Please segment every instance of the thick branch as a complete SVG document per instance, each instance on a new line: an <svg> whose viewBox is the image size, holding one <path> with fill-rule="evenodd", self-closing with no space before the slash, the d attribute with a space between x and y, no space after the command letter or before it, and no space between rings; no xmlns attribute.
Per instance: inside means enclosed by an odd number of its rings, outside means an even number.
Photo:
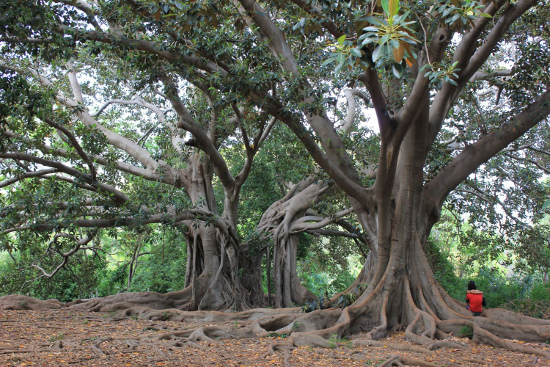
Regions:
<svg viewBox="0 0 550 367"><path fill-rule="evenodd" d="M311 1L297 0L292 0L293 4L294 3L311 15L316 18L324 17L322 9L318 7L313 5ZM337 24L325 18L321 23L326 30L333 35L337 39L345 33L339 29Z"/></svg>
<svg viewBox="0 0 550 367"><path fill-rule="evenodd" d="M63 126L56 123L48 118L44 118L44 121L49 125L62 132L66 136L73 146L79 155L89 167L90 171L91 180L96 182L96 172L93 163L86 153L85 153L83 149L73 134L67 129Z"/></svg>
<svg viewBox="0 0 550 367"><path fill-rule="evenodd" d="M296 76L298 75L298 68L296 60L292 51L283 34L275 22L274 22L267 16L267 12L254 0L239 0L243 7L248 13L259 28L264 37L269 41L272 48L274 50L281 60L283 69L286 71L291 73Z"/></svg>
<svg viewBox="0 0 550 367"><path fill-rule="evenodd" d="M208 155L221 182L226 189L232 189L235 183L235 181L229 170L225 161L208 135L199 125L187 109L185 105L178 95L177 89L173 82L168 77L164 77L163 80L166 86L167 91L166 96L171 103L179 118L178 128L184 129L192 134L197 143L198 147Z"/></svg>
<svg viewBox="0 0 550 367"><path fill-rule="evenodd" d="M389 139L395 125L391 118L387 109L387 102L383 93L376 70L369 68L359 79L364 83L370 94L375 112L377 116L378 124L382 139L385 140Z"/></svg>
<svg viewBox="0 0 550 367"><path fill-rule="evenodd" d="M508 77L512 75L512 71L510 70L497 70L490 72L482 71L478 71L473 74L469 81L469 82L473 82L483 80L489 80L498 77Z"/></svg>
<svg viewBox="0 0 550 367"><path fill-rule="evenodd" d="M108 161L105 157L94 155L96 156L92 156L93 161L99 164L106 166L108 165L113 166L120 171L132 174L136 176L142 177L148 180L163 182L172 185L176 185L177 181L175 177L158 174L153 171L131 165L125 162L120 161L114 162ZM47 145L32 141L28 138L19 136L10 131L6 131L0 130L0 134L13 138L15 138L30 145L33 145L44 154L67 158L73 158L74 154L63 149L55 149Z"/></svg>
<svg viewBox="0 0 550 367"><path fill-rule="evenodd" d="M57 30L65 34L72 34L79 39L96 41L108 44L123 45L128 48L142 51L146 51L157 55L169 61L176 62L180 62L192 66L209 73L217 73L226 74L225 70L221 69L214 63L201 58L183 55L170 50L163 46L151 41L139 40L134 39L102 32L92 31L87 31L80 29L75 29L68 27L61 27Z"/></svg>
<svg viewBox="0 0 550 367"><path fill-rule="evenodd" d="M6 187L20 181L25 180L23 179L34 177L46 175L52 173L54 173L58 171L55 167L51 169L47 169L31 172L27 172L16 177L0 182L0 188Z"/></svg>
<svg viewBox="0 0 550 367"><path fill-rule="evenodd" d="M474 51L480 35L489 22L489 19L482 17L476 21L475 27L467 33L457 48L453 61L459 61L458 67L463 69L460 73L458 82L458 86L448 83L444 83L443 87L437 94L433 101L429 119L430 123L429 138L429 142L433 142L440 130L444 120L454 101L469 81L491 54L502 37L508 30L511 24L531 7L536 4L536 0L521 0L513 5L505 5L509 7L504 14L491 29L482 46L471 56ZM488 14L495 15L496 13L505 2L499 1L497 2L491 2L486 11Z"/></svg>
<svg viewBox="0 0 550 367"><path fill-rule="evenodd" d="M550 91L547 91L538 98L535 102L530 105L522 112L517 115L508 122L504 124L502 128L483 137L473 144L466 147L455 159L439 172L439 173L431 182L427 184L425 189L428 194L434 198L439 208L449 192L455 188L480 166L494 156L512 142L521 136L534 126L546 118L550 113Z"/></svg>
<svg viewBox="0 0 550 367"><path fill-rule="evenodd" d="M216 216L215 214L204 210L193 209L191 210L186 210L177 214L172 214L162 213L139 217L134 216L115 218L79 219L71 220L67 220L57 223L36 223L24 225L15 228L11 228L0 232L1 235L11 232L25 230L48 231L61 228L75 227L86 228L101 228L137 226L155 223L169 223L176 224L180 222L192 220L200 220L207 221L221 230L223 234L233 237L228 231L229 226L225 220Z"/></svg>
<svg viewBox="0 0 550 367"><path fill-rule="evenodd" d="M348 109L344 124L341 129L345 133L349 132L353 124L355 117L356 111L356 107L355 96L359 97L368 105L370 102L370 98L366 94L359 90L355 89L345 90L345 95L348 105Z"/></svg>
<svg viewBox="0 0 550 367"><path fill-rule="evenodd" d="M460 73L459 84L465 84L471 77L482 65L486 61L493 51L495 47L501 40L503 36L508 30L512 23L537 3L537 0L519 0L510 7L510 11L505 13L492 28L482 45L477 50L470 59L465 69ZM480 22L488 22L480 18Z"/></svg>
<svg viewBox="0 0 550 367"><path fill-rule="evenodd" d="M92 182L91 178L87 175L74 168L66 166L62 163L41 158L22 153L15 153L8 152L4 153L0 153L0 158L5 158L36 163L45 166L54 168L71 176L79 178L89 183L92 187L96 187L98 192L104 191L112 195L113 200L120 204L122 204L129 200L129 198L121 192L113 187L102 183Z"/></svg>
<svg viewBox="0 0 550 367"><path fill-rule="evenodd" d="M305 216L293 222L290 228L290 233L296 233L307 230L311 230L323 228L329 224L333 223L344 216L349 214L354 211L351 209L346 209L333 214L329 217Z"/></svg>
<svg viewBox="0 0 550 367"><path fill-rule="evenodd" d="M139 161L150 170L155 171L160 164L152 158L149 152L132 141L106 128L93 118L88 111L81 110L81 106L76 101L69 98L59 90L56 97L59 102L70 109L78 108L77 116L86 126L100 129L106 137L108 142L113 146L121 149ZM0 62L0 68L14 71L23 74L29 74L38 79L41 84L50 87L55 88L55 86L50 80L43 76L35 70L31 69L20 69ZM164 162L160 162L165 166L167 172L173 172Z"/></svg>

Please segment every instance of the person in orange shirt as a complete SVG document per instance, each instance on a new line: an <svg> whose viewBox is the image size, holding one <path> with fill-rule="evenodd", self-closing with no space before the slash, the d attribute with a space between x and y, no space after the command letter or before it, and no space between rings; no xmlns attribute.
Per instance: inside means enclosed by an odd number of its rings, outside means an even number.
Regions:
<svg viewBox="0 0 550 367"><path fill-rule="evenodd" d="M468 309L472 312L473 316L480 316L482 311L482 306L486 306L486 301L484 296L482 292L478 290L474 281L470 281L468 284L468 289L466 297L466 301L468 305Z"/></svg>

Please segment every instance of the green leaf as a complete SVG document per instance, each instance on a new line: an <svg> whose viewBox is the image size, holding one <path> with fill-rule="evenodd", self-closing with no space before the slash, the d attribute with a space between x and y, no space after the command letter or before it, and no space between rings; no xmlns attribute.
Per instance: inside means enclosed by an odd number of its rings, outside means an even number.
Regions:
<svg viewBox="0 0 550 367"><path fill-rule="evenodd" d="M545 210L548 208L550 208L550 199L548 200L543 204L542 209Z"/></svg>
<svg viewBox="0 0 550 367"><path fill-rule="evenodd" d="M399 0L389 0L389 15L390 17L394 17L399 11Z"/></svg>
<svg viewBox="0 0 550 367"><path fill-rule="evenodd" d="M373 52L372 57L373 61L376 62L382 55L382 51L383 45L379 45Z"/></svg>
<svg viewBox="0 0 550 367"><path fill-rule="evenodd" d="M337 66L334 71L336 72L334 73L338 73L344 65L345 64L345 60L342 60Z"/></svg>
<svg viewBox="0 0 550 367"><path fill-rule="evenodd" d="M294 25L292 29L295 30L300 29L298 28L303 28L305 24L305 18L301 18L300 21L299 21Z"/></svg>
<svg viewBox="0 0 550 367"><path fill-rule="evenodd" d="M379 37L372 35L367 36L369 37L364 37L364 39L361 44L362 45L364 45L370 43L377 42L378 38Z"/></svg>
<svg viewBox="0 0 550 367"><path fill-rule="evenodd" d="M361 52L359 48L354 48L351 50L351 54L357 57L361 57Z"/></svg>
<svg viewBox="0 0 550 367"><path fill-rule="evenodd" d="M342 46L344 43L346 39L346 35L344 35L340 36L337 40L338 44Z"/></svg>
<svg viewBox="0 0 550 367"><path fill-rule="evenodd" d="M396 78L400 79L402 77L403 69L401 65L402 64L394 64L396 63L392 64L392 71Z"/></svg>
<svg viewBox="0 0 550 367"><path fill-rule="evenodd" d="M385 14L389 16L387 17L390 17L389 2L388 0L382 0L381 3Z"/></svg>
<svg viewBox="0 0 550 367"><path fill-rule="evenodd" d="M373 32L377 33L379 29L378 27L374 26L366 26L368 27L364 27L363 30L367 32Z"/></svg>
<svg viewBox="0 0 550 367"><path fill-rule="evenodd" d="M335 57L332 56L330 57L324 61L324 62L320 65L325 66L335 61Z"/></svg>

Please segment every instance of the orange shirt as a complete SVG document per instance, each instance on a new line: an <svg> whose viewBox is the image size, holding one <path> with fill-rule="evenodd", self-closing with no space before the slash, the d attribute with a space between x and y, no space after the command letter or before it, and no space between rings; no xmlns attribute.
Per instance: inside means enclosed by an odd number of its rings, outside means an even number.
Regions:
<svg viewBox="0 0 550 367"><path fill-rule="evenodd" d="M470 305L470 310L473 312L482 312L483 294L484 293L478 290L470 290L472 291L467 291L467 301Z"/></svg>

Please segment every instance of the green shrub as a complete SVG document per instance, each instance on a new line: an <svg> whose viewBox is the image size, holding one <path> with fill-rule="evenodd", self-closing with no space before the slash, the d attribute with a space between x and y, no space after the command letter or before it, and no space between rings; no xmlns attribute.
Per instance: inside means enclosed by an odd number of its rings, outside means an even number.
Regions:
<svg viewBox="0 0 550 367"><path fill-rule="evenodd" d="M459 332L459 336L462 337L466 337L470 339L473 337L473 328L470 326L463 326Z"/></svg>
<svg viewBox="0 0 550 367"><path fill-rule="evenodd" d="M550 283L546 282L548 283L538 282L540 283L535 284L530 291L529 296L528 298L534 301L550 301Z"/></svg>
<svg viewBox="0 0 550 367"><path fill-rule="evenodd" d="M426 247L426 254L429 262L434 272L436 278L440 284L451 297L461 300L465 297L465 292L466 288L464 280L461 279L454 273L455 267L445 254L441 251L436 242L429 240Z"/></svg>
<svg viewBox="0 0 550 367"><path fill-rule="evenodd" d="M163 293L184 289L185 280L185 272L186 256L185 247L178 243L172 242L164 245L164 249L160 246L156 247L152 250L150 255L146 255L141 258L131 285L130 290L135 292L144 291L149 291Z"/></svg>
<svg viewBox="0 0 550 367"><path fill-rule="evenodd" d="M32 266L37 260L26 251L16 254L16 262L5 262L0 265L0 296L11 294L22 294L42 299L48 299L55 298L63 302L71 301L80 298L89 298L97 287L98 281L95 270L103 266L103 261L96 256L90 255L86 256L83 252L73 255L68 263L53 278L44 277L40 271ZM47 256L43 256L40 263L49 272L58 265L54 260L50 260Z"/></svg>

